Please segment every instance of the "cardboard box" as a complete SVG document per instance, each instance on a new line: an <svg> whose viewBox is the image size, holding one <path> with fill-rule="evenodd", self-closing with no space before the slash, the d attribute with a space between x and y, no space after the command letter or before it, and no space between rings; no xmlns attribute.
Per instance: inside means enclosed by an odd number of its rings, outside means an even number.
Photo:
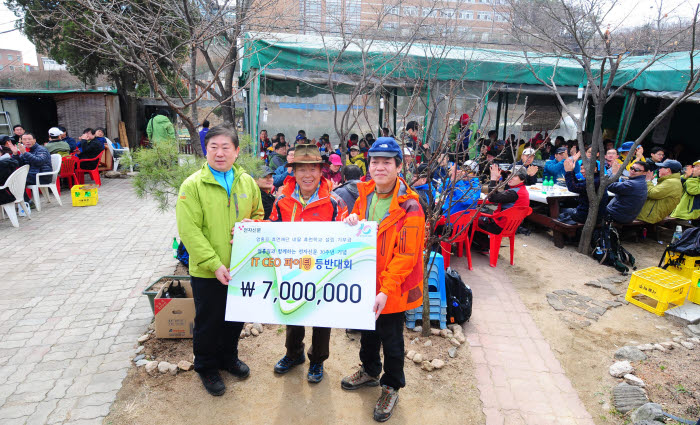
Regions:
<svg viewBox="0 0 700 425"><path fill-rule="evenodd" d="M187 298L162 298L163 293L168 287L161 288L154 300L155 324L155 334L157 338L192 338L194 325L195 309L193 295L191 286L189 280L181 280L180 283L185 289Z"/></svg>

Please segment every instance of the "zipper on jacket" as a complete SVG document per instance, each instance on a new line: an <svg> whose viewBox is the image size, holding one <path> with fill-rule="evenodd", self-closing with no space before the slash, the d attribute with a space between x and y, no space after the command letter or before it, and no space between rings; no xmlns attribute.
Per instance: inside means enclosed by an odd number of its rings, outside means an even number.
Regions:
<svg viewBox="0 0 700 425"><path fill-rule="evenodd" d="M234 202L236 214L236 220L238 220L239 215L239 211L237 195L236 193L233 193ZM230 205L230 196L229 198L229 207Z"/></svg>

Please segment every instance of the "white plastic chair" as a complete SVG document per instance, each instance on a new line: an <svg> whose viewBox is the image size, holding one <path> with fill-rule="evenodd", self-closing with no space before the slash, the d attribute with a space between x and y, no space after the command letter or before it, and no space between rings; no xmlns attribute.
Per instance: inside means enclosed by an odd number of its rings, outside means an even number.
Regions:
<svg viewBox="0 0 700 425"><path fill-rule="evenodd" d="M110 139L106 138L105 138L107 142L108 146L109 149L113 159L113 170L111 171L117 171L120 162L120 158L115 157L115 152L122 154L129 152L129 148L125 148L119 149L115 148L113 143ZM129 171L133 172L133 166L131 166Z"/></svg>
<svg viewBox="0 0 700 425"><path fill-rule="evenodd" d="M9 189L10 193L15 197L15 201L8 203L2 205L0 209L3 218L3 220L6 212L14 228L15 227L19 227L15 205L16 204L22 204L21 208L25 211L27 218L31 219L31 211L28 207L28 204L24 200L24 193L26 185L26 180L29 170L29 165L24 165L13 172L8 178L4 186L0 186L0 190Z"/></svg>
<svg viewBox="0 0 700 425"><path fill-rule="evenodd" d="M54 195L58 203L62 206L62 202L58 190L56 180L61 168L62 158L59 154L51 154L52 171L50 172L37 173L36 178L36 184L32 185L27 185L27 188L31 189L32 191L34 202L38 211L41 211L40 190L46 198L48 203L50 203L49 188ZM52 176L50 183L42 184L40 182L40 177L50 175Z"/></svg>

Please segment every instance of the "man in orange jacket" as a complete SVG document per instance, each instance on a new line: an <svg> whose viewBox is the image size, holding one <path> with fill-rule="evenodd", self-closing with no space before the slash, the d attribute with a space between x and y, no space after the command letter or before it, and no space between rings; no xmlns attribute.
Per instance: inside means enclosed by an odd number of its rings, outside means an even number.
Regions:
<svg viewBox="0 0 700 425"><path fill-rule="evenodd" d="M419 195L409 187L403 179L398 176L402 161L402 150L392 137L382 137L377 139L369 150L369 169L372 181L358 184L359 195L352 213L345 221L348 225L356 225L359 220L378 221L376 279L377 283L374 307L376 322L375 331L362 331L360 354L362 365L358 371L342 380L342 389L353 390L366 386L382 385L382 392L374 409L374 420L383 422L389 419L398 401L398 390L405 386L403 334L405 311L422 305L423 289L423 258L425 217L419 202ZM382 368L380 353L381 345L384 353L384 375L379 379Z"/></svg>
<svg viewBox="0 0 700 425"><path fill-rule="evenodd" d="M331 183L321 175L323 161L318 148L313 144L296 145L294 161L290 164L293 168L293 175L287 177L273 206L270 221L290 222L299 221L343 221L348 214L346 205L342 198L331 191ZM319 383L323 377L323 363L329 356L330 328L314 327L311 345L308 352L310 364L306 380L312 383ZM305 327L288 325L286 329L286 355L273 367L276 373L283 374L305 361L303 340L305 335Z"/></svg>

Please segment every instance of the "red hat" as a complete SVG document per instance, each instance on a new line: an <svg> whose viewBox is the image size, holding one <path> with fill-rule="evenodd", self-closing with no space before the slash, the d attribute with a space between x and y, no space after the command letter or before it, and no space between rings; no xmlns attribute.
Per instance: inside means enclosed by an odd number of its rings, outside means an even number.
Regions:
<svg viewBox="0 0 700 425"><path fill-rule="evenodd" d="M465 113L464 115L463 113L460 119L460 123L462 126L466 126L468 123L470 118L468 114Z"/></svg>

